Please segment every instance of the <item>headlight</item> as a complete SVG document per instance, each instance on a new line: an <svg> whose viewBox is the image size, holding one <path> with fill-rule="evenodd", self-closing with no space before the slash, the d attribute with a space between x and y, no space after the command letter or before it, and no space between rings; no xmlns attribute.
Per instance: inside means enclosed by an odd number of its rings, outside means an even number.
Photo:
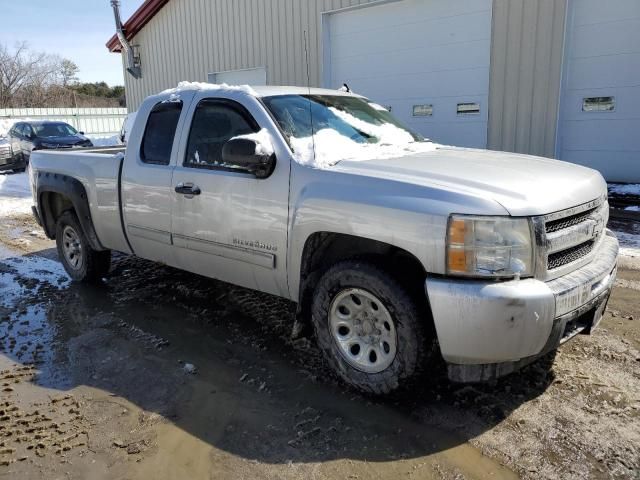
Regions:
<svg viewBox="0 0 640 480"><path fill-rule="evenodd" d="M447 238L447 272L452 275L487 277L498 277L531 276L533 272L533 256L532 235L528 219L522 218L498 217L478 217L462 215L451 215L449 219Z"/></svg>

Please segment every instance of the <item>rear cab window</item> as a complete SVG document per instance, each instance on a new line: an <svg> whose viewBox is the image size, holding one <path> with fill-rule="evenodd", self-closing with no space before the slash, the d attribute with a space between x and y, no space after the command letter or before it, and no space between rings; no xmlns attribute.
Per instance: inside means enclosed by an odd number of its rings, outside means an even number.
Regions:
<svg viewBox="0 0 640 480"><path fill-rule="evenodd" d="M140 158L143 163L158 165L169 165L175 136L183 105L182 101L165 101L155 105L149 115L141 144L140 153Z"/></svg>

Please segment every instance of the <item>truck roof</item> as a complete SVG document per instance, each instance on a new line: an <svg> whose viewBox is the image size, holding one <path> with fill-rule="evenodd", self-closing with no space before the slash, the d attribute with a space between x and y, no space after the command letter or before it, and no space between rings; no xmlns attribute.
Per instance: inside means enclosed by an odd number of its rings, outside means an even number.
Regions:
<svg viewBox="0 0 640 480"><path fill-rule="evenodd" d="M351 92L346 92L335 89L313 88L293 86L252 86L251 88L261 97L275 96L280 95L316 95L349 96L358 95Z"/></svg>

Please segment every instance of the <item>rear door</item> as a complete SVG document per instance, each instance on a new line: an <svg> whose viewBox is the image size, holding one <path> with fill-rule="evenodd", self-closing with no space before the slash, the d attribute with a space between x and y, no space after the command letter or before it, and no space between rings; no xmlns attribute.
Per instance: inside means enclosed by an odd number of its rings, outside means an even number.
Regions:
<svg viewBox="0 0 640 480"><path fill-rule="evenodd" d="M171 215L172 201L171 186L179 135L180 127L189 104L189 97L186 93L178 100L166 100L149 107L147 112L141 113L140 118L146 118L146 124L137 135L138 141L127 147L122 176L122 189L123 219L130 244L136 254L142 257L172 265L174 261L171 237Z"/></svg>
<svg viewBox="0 0 640 480"><path fill-rule="evenodd" d="M236 98L208 98L202 93L192 103L189 126L184 132L180 155L173 177L173 238L180 267L207 276L282 296L288 296L286 273L286 256L290 158L280 142L274 142L277 160L275 170L268 178L259 179L236 165L226 164L221 155L224 144L233 137L258 131L264 127L276 132L275 125L256 99L243 96ZM175 192L182 186L193 186L199 193L193 195Z"/></svg>

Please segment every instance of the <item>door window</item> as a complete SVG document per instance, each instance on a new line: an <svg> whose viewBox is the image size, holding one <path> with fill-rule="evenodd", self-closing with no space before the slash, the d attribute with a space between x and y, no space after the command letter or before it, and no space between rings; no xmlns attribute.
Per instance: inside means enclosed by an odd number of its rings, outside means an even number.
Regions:
<svg viewBox="0 0 640 480"><path fill-rule="evenodd" d="M201 168L218 169L234 171L246 171L246 169L238 165L224 162L222 155L222 150L226 142L236 136L254 133L259 130L257 123L243 107L235 102L218 100L203 100L196 108L191 127L184 166L195 168Z"/></svg>
<svg viewBox="0 0 640 480"><path fill-rule="evenodd" d="M169 165L171 156L172 148L177 127L182 108L182 102L175 102L162 102L154 106L148 118L141 146L140 157L143 163L162 165Z"/></svg>
<svg viewBox="0 0 640 480"><path fill-rule="evenodd" d="M14 127L14 134L18 137L23 137L24 135L24 124L19 124Z"/></svg>
<svg viewBox="0 0 640 480"><path fill-rule="evenodd" d="M31 126L27 124L24 124L23 127L23 136L27 139L31 139L31 138L33 134L33 130Z"/></svg>

